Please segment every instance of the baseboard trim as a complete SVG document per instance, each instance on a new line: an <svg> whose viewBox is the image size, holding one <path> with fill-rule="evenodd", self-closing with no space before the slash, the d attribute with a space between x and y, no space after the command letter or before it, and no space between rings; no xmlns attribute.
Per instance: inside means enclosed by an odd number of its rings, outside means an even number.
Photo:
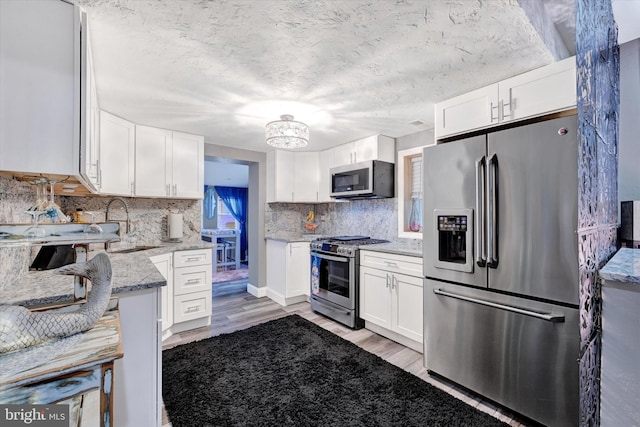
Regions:
<svg viewBox="0 0 640 427"><path fill-rule="evenodd" d="M267 295L267 288L265 287L257 287L250 283L247 283L247 292L252 295L258 298L266 297Z"/></svg>
<svg viewBox="0 0 640 427"><path fill-rule="evenodd" d="M173 324L171 328L171 333L174 334L187 331L188 330L194 329L211 325L211 316L208 316L201 318L183 322Z"/></svg>
<svg viewBox="0 0 640 427"><path fill-rule="evenodd" d="M271 289L267 288L267 297L284 307L301 302L308 301L308 297L304 294L293 296L287 297Z"/></svg>
<svg viewBox="0 0 640 427"><path fill-rule="evenodd" d="M397 342L418 352L423 354L423 343L409 338L398 333L379 326L375 324L365 320L365 328L380 335Z"/></svg>

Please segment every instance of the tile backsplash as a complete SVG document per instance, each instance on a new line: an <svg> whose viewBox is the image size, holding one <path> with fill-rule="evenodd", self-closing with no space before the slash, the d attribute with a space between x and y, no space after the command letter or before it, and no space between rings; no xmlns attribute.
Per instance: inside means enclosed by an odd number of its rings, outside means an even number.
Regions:
<svg viewBox="0 0 640 427"><path fill-rule="evenodd" d="M167 217L169 213L183 213L183 242L200 242L201 200L191 200L124 198L128 205L131 231L124 242L113 244L113 248L126 245L155 245L167 240ZM30 184L0 176L0 223L28 224L32 219L24 212L36 202L36 189ZM0 287L4 283L11 283L13 279L27 270L38 248L0 248ZM80 197L56 196L55 201L68 216L78 208L96 213L96 221L101 222L105 220L106 204L113 198L108 196ZM126 216L121 204L113 203L110 214L112 220L122 221L123 227ZM85 215L86 220L90 220L91 216Z"/></svg>
<svg viewBox="0 0 640 427"><path fill-rule="evenodd" d="M354 235L364 235L421 248L422 243L421 239L398 239L397 198L387 198L385 199L370 199L318 204L270 203L265 205L265 236L271 237L303 234L303 226L305 218L310 210L315 211L315 219L320 225L314 234L321 236Z"/></svg>

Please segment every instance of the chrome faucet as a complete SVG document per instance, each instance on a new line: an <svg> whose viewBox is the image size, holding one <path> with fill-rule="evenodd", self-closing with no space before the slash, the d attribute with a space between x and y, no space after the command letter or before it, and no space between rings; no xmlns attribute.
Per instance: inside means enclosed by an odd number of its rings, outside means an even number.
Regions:
<svg viewBox="0 0 640 427"><path fill-rule="evenodd" d="M130 222L128 206L126 202L123 198L119 197L113 197L108 203L106 209L105 218L105 222L109 222L110 218L109 214L112 203L116 202L120 202L123 206L125 210L126 214L126 224L125 233L128 234L130 233ZM105 244L105 249L109 250L108 249L110 245L108 241Z"/></svg>

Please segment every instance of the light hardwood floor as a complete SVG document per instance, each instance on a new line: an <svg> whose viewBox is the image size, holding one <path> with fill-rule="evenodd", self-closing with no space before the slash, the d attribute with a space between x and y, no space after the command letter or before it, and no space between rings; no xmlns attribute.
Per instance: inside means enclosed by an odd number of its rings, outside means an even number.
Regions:
<svg viewBox="0 0 640 427"><path fill-rule="evenodd" d="M504 409L484 401L465 391L429 375L423 364L423 355L402 345L381 336L366 329L352 330L340 324L313 312L307 302L300 303L284 307L267 298L257 298L246 292L246 282L234 282L230 283L214 284L212 298L212 323L210 327L202 328L174 335L163 342L163 349L171 348L181 344L243 329L271 320L289 315L294 313L354 343L362 348L411 373L470 405L490 414L511 426L527 426L526 422ZM163 427L171 427L170 423L163 406Z"/></svg>

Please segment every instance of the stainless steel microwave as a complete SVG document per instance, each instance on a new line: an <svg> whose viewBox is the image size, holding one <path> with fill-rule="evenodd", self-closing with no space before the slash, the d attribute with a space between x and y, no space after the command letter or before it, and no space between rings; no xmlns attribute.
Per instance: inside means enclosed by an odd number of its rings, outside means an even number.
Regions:
<svg viewBox="0 0 640 427"><path fill-rule="evenodd" d="M372 160L335 167L330 169L331 177L331 191L330 196L337 199L389 198L394 197L394 164L378 160Z"/></svg>

